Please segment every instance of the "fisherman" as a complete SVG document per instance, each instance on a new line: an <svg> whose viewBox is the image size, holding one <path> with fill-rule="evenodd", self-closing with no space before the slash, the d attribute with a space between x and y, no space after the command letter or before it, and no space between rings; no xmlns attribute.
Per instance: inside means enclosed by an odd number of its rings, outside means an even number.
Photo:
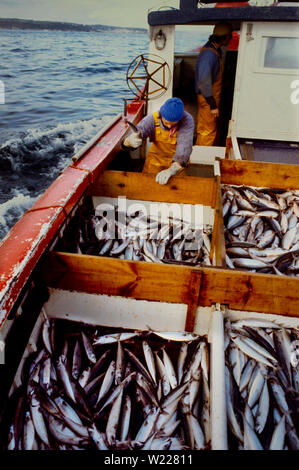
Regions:
<svg viewBox="0 0 299 470"><path fill-rule="evenodd" d="M200 51L197 60L196 66L195 89L198 99L197 134L196 145L205 146L210 146L214 145L217 133L217 126L219 114L220 96L221 96L223 68L221 47L228 45L232 37L232 28L230 24L226 22L220 22L215 25L212 34L207 42Z"/></svg>
<svg viewBox="0 0 299 470"><path fill-rule="evenodd" d="M172 176L184 173L188 163L192 150L194 127L194 122L192 116L184 110L184 105L181 99L175 97L169 99L161 106L159 111L143 118L137 127L139 132L133 132L123 141L123 148L136 149L142 144L142 139L148 138L152 143L149 149L142 172L147 173L156 174L156 182L162 185L166 184Z"/></svg>

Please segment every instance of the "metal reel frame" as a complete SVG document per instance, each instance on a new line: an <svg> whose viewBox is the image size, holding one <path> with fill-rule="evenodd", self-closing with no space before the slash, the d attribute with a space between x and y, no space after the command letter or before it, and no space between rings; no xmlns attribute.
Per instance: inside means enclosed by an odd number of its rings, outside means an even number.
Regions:
<svg viewBox="0 0 299 470"><path fill-rule="evenodd" d="M126 78L128 87L132 93L140 99L147 101L151 99L156 99L163 95L167 90L170 84L171 78L171 72L168 64L163 57L153 54L143 54L134 58L127 69ZM158 88L150 91L150 84L154 83ZM155 77L157 74L162 72L162 80ZM153 69L149 70L149 66L153 65Z"/></svg>

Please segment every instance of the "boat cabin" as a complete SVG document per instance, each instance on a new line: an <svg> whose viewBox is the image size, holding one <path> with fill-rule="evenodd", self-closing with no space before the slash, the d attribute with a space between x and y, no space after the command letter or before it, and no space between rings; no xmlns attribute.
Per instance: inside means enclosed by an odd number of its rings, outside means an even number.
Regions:
<svg viewBox="0 0 299 470"><path fill-rule="evenodd" d="M148 85L148 99L147 113L155 112L169 97L178 96L183 100L187 111L193 115L196 128L197 114L197 100L194 83L195 70L198 51L183 53L175 52L175 27L182 25L190 25L190 31L195 26L202 26L204 30L222 20L230 22L233 28L233 38L224 52L224 70L222 96L220 109L218 141L214 147L202 147L194 146L190 162L189 174L194 174L194 163L212 163L216 157L236 159L295 164L299 163L299 30L299 3L291 2L280 2L266 6L250 5L251 2L211 3L207 1L199 3L195 0L180 0L180 9L163 9L149 12L148 17L150 42L149 55L166 62L166 67L161 67L160 76L155 73ZM157 68L156 62L148 65L150 72Z"/></svg>

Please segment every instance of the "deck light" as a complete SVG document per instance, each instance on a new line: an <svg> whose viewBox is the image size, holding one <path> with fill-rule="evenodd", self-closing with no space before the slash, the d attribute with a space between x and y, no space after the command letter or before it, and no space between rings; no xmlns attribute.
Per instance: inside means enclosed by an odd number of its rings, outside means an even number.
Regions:
<svg viewBox="0 0 299 470"><path fill-rule="evenodd" d="M160 29L156 35L155 34L154 40L156 49L161 50L163 50L166 44L166 37L162 30Z"/></svg>

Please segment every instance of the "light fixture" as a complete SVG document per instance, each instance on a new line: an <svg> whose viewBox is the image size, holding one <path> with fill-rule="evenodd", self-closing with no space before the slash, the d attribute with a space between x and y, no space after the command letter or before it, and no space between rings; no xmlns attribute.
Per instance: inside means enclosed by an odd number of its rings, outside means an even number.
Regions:
<svg viewBox="0 0 299 470"><path fill-rule="evenodd" d="M166 37L162 30L160 29L156 35L155 34L154 40L156 49L161 50L163 50L166 44Z"/></svg>

